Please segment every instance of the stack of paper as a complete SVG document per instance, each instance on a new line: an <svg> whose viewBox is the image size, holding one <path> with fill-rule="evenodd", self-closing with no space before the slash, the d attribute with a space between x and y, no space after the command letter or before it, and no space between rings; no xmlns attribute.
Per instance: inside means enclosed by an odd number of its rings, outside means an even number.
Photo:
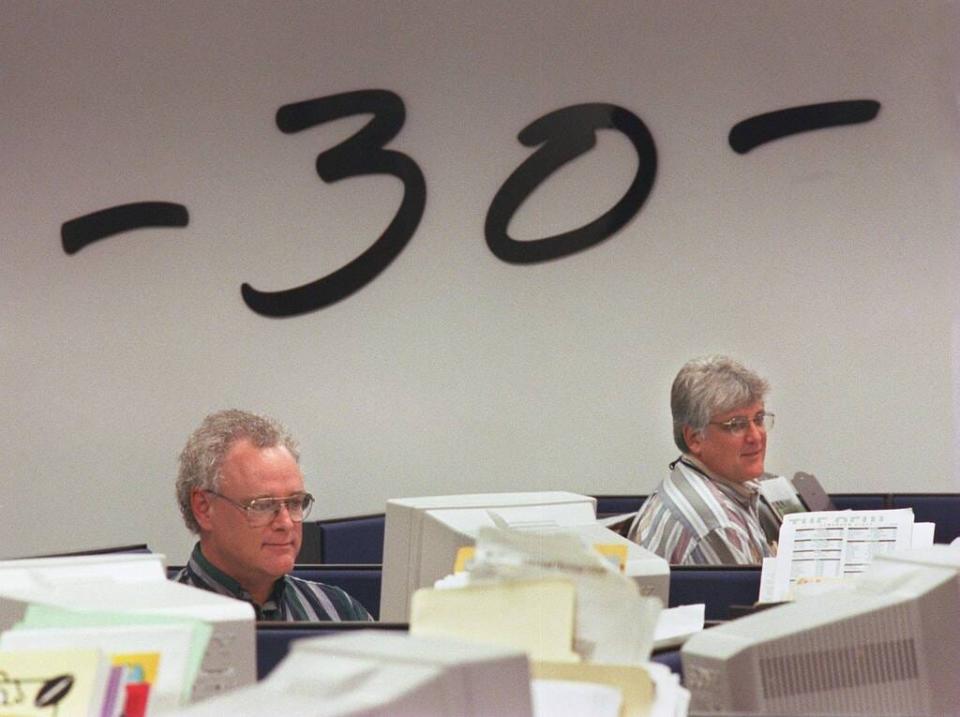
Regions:
<svg viewBox="0 0 960 717"><path fill-rule="evenodd" d="M591 715L685 715L688 695L675 679L648 662L660 607L659 600L641 597L635 583L621 574L590 548L585 548L577 537L559 534L534 536L505 529L482 529L478 537L475 561L463 578L444 582L445 587L419 590L414 594L411 607L410 630L413 635L437 637L443 636L521 649L530 656L534 675L534 705L536 714L566 715L581 714L588 703Z"/></svg>
<svg viewBox="0 0 960 717"><path fill-rule="evenodd" d="M846 577L861 574L875 555L932 545L933 523L914 523L912 508L891 510L861 511L831 511L789 514L785 516L780 530L777 557L764 559L761 579L760 602L778 602L822 591Z"/></svg>

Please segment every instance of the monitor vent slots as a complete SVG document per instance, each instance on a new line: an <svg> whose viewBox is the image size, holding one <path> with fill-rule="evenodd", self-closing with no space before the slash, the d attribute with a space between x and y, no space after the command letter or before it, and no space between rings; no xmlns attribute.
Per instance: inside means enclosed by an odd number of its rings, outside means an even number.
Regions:
<svg viewBox="0 0 960 717"><path fill-rule="evenodd" d="M871 644L800 653L760 659L760 667L764 698L774 700L811 692L819 692L917 679L919 674L915 646L913 639L901 639Z"/></svg>

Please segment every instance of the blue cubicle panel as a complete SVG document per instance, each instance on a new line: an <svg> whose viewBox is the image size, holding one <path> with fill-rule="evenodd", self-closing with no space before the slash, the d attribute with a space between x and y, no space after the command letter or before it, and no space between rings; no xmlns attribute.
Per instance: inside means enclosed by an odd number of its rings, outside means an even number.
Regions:
<svg viewBox="0 0 960 717"><path fill-rule="evenodd" d="M890 494L831 494L830 498L837 510L878 510L890 508Z"/></svg>
<svg viewBox="0 0 960 717"><path fill-rule="evenodd" d="M642 495L597 495L593 497L597 500L596 508L597 516L602 517L627 514L638 511L648 496Z"/></svg>
<svg viewBox="0 0 960 717"><path fill-rule="evenodd" d="M324 635L341 634L346 631L362 629L395 630L407 631L408 627L406 623L385 623L351 622L336 623L326 622L298 622L290 623L268 622L258 622L256 628L256 652L257 680L264 679L289 652L291 642L298 639L319 637Z"/></svg>
<svg viewBox="0 0 960 717"><path fill-rule="evenodd" d="M730 605L752 606L759 598L760 575L761 571L759 566L670 566L670 579L669 607L701 603L705 604L705 620L728 620Z"/></svg>
<svg viewBox="0 0 960 717"><path fill-rule="evenodd" d="M934 543L949 543L954 539L960 536L960 494L940 494L901 493L892 495L891 508L913 508L915 522L934 522L935 526Z"/></svg>
<svg viewBox="0 0 960 717"><path fill-rule="evenodd" d="M383 560L383 547L385 527L385 514L379 514L339 520L319 521L322 533L323 563L346 564L381 564Z"/></svg>
<svg viewBox="0 0 960 717"><path fill-rule="evenodd" d="M305 522L303 526L303 541L297 563L334 564L382 564L385 526L385 514L374 514L354 517Z"/></svg>

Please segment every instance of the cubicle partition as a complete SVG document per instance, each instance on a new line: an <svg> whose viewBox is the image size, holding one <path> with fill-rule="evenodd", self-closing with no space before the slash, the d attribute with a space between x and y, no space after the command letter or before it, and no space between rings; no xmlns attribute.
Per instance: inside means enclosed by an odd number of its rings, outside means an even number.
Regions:
<svg viewBox="0 0 960 717"><path fill-rule="evenodd" d="M595 498L597 502L596 508L597 518L603 518L637 512L640 508L647 497L646 495L596 495Z"/></svg>
<svg viewBox="0 0 960 717"><path fill-rule="evenodd" d="M913 509L915 522L935 522L934 542L948 544L960 536L960 494L897 493L892 495L889 508L904 508L908 507Z"/></svg>
<svg viewBox="0 0 960 717"><path fill-rule="evenodd" d="M960 536L960 493L894 493L878 494L832 494L831 499L837 509L871 510L911 508L916 522L931 522L935 524L934 543L948 544Z"/></svg>
<svg viewBox="0 0 960 717"><path fill-rule="evenodd" d="M383 547L385 527L385 515L381 513L333 519L304 522L303 527L303 542L296 562L316 564L330 563L335 564L381 564L383 557Z"/></svg>
<svg viewBox="0 0 960 717"><path fill-rule="evenodd" d="M759 566L670 566L670 579L669 607L703 603L705 607L705 619L709 621L721 621L729 619L731 606L752 606L758 600L761 570Z"/></svg>
<svg viewBox="0 0 960 717"><path fill-rule="evenodd" d="M870 494L831 494L830 499L834 506L838 510L877 510L890 508L892 496L890 494L872 493Z"/></svg>
<svg viewBox="0 0 960 717"><path fill-rule="evenodd" d="M407 631L408 627L406 623L335 622L258 622L256 626L257 678L259 680L267 676L289 652L291 642L298 639L330 635L361 629Z"/></svg>

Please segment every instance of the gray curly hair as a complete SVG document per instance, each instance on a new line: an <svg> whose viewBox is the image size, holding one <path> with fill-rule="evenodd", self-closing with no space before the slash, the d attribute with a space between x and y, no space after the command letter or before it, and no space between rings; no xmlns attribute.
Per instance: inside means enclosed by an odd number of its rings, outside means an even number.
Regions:
<svg viewBox="0 0 960 717"><path fill-rule="evenodd" d="M194 489L218 491L221 479L221 468L223 460L232 445L238 440L246 439L257 448L285 447L299 464L299 447L285 427L271 418L236 409L230 409L208 415L190 437L179 457L179 469L176 485L177 498L183 519L188 529L195 534L200 533L200 527L193 513L191 502L191 496Z"/></svg>
<svg viewBox="0 0 960 717"><path fill-rule="evenodd" d="M705 429L712 416L763 400L769 390L769 382L733 359L723 355L712 355L694 359L686 363L677 374L671 389L671 404L674 439L677 446L685 453L690 451L683 435L684 426L689 426L699 433Z"/></svg>

